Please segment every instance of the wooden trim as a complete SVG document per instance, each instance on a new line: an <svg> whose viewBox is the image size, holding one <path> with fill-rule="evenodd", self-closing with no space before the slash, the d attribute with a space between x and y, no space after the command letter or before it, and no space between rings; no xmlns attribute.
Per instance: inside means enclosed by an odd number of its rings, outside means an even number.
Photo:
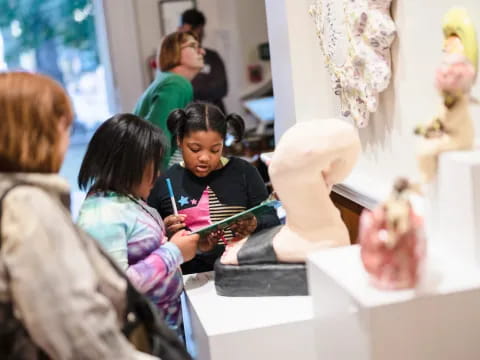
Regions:
<svg viewBox="0 0 480 360"><path fill-rule="evenodd" d="M330 195L331 200L339 210L342 218L348 230L351 244L356 244L358 237L358 231L360 215L364 209L364 207L357 203L339 194L332 191Z"/></svg>

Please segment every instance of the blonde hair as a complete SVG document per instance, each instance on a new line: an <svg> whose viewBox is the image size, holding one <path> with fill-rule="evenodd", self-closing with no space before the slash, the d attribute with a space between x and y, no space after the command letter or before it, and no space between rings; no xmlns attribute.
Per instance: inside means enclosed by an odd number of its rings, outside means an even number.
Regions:
<svg viewBox="0 0 480 360"><path fill-rule="evenodd" d="M175 32L168 35L164 38L159 48L157 55L157 62L161 71L168 71L181 64L181 55L182 45L189 40L190 37L198 41L197 37L191 32L187 31L185 32Z"/></svg>
<svg viewBox="0 0 480 360"><path fill-rule="evenodd" d="M65 91L58 83L47 76L23 72L0 73L0 112L2 119L0 129L0 172L33 172L50 173L59 171L64 156L60 152L60 136L58 124L62 118L70 125L73 118L73 110L69 99Z"/></svg>
<svg viewBox="0 0 480 360"><path fill-rule="evenodd" d="M478 50L477 39L474 24L468 12L465 8L457 7L453 7L445 14L442 27L445 39L451 36L456 36L460 39L464 49L464 54L472 64L477 72L478 68Z"/></svg>

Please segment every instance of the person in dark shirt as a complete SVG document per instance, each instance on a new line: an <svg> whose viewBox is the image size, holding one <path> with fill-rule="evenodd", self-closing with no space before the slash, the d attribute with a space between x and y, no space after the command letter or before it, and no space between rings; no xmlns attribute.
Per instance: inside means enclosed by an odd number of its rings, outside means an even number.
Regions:
<svg viewBox="0 0 480 360"><path fill-rule="evenodd" d="M237 114L224 115L218 107L204 103L193 103L182 109L175 110L169 116L167 122L170 131L176 136L179 147L182 151L184 161L171 167L156 183L148 199L149 204L158 210L164 221L168 232L172 233L186 227L194 231L255 206L267 199L268 193L264 183L256 168L243 159L232 157L228 158L221 156L227 128L232 128L238 140L242 138L244 131L244 123L242 118ZM239 221L226 231L215 234L207 240L208 247L199 251L194 259L181 265L184 274L208 271L212 270L214 262L224 251L225 245L244 238L254 232L280 224L274 208L258 216ZM178 215L175 216L165 178L171 179Z"/></svg>
<svg viewBox="0 0 480 360"><path fill-rule="evenodd" d="M228 94L228 88L227 77L224 63L219 54L215 50L204 48L205 51L204 60L205 65L192 81L192 85L194 90L194 100L212 103L217 106L225 113L225 107L222 99ZM182 14L181 21L181 25L178 31L189 31L195 34L201 43L204 36L206 20L205 16L199 11L195 9L189 9Z"/></svg>

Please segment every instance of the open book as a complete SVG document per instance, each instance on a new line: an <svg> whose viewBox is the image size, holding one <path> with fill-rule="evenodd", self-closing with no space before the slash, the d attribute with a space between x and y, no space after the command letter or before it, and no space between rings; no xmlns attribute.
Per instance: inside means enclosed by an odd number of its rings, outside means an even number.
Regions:
<svg viewBox="0 0 480 360"><path fill-rule="evenodd" d="M198 234L203 237L214 231L227 229L230 226L240 220L248 218L253 215L256 216L260 215L272 208L276 208L280 202L277 200L266 200L258 205L234 215L224 219L216 223L207 226L197 230L192 233L194 234Z"/></svg>

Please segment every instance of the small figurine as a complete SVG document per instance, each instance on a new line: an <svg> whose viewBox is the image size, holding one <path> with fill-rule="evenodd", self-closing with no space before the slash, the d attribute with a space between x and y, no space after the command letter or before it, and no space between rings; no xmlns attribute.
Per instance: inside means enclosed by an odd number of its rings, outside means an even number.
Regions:
<svg viewBox="0 0 480 360"><path fill-rule="evenodd" d="M363 212L360 219L359 240L361 247L361 259L375 286L381 289L402 289L415 287L418 281L420 264L425 255L425 241L422 231L422 221L413 211L408 196L413 189L407 179L398 179L395 184L391 195L389 199L371 212L367 210Z"/></svg>
<svg viewBox="0 0 480 360"><path fill-rule="evenodd" d="M445 38L444 47L445 56L442 63L436 72L436 86L443 98L440 113L428 124L415 127L415 134L423 137L418 153L418 161L423 183L427 183L432 181L436 173L439 154L445 151L462 150L469 150L473 148L474 138L474 126L469 113L470 91L476 77L477 67L477 46L475 30L471 21L465 9L453 8L445 15L443 30Z"/></svg>

